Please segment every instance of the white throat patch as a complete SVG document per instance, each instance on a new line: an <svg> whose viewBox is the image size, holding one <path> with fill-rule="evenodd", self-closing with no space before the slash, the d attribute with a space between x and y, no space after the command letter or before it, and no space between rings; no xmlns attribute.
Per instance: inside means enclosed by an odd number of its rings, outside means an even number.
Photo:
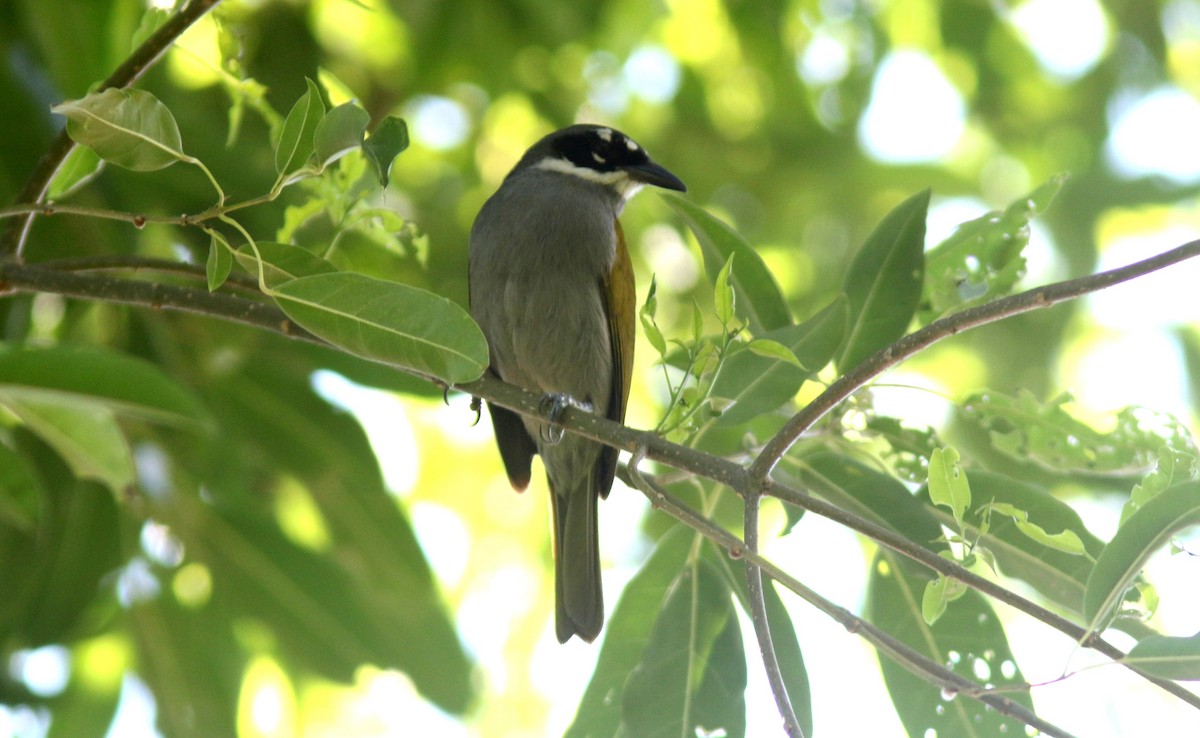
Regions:
<svg viewBox="0 0 1200 738"><path fill-rule="evenodd" d="M578 166L563 158L546 158L535 164L534 168L575 176L584 180L601 184L611 187L625 199L630 199L644 184L631 178L626 172L619 170L608 172L601 172L590 168Z"/></svg>

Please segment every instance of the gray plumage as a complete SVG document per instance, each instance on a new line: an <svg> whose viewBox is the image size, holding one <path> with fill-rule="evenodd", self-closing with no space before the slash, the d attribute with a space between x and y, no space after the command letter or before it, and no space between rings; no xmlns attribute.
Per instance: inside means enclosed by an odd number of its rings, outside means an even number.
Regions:
<svg viewBox="0 0 1200 738"><path fill-rule="evenodd" d="M680 180L650 161L643 150L618 131L597 126L573 126L548 135L529 149L477 216L470 236L469 275L471 312L489 340L491 372L507 382L544 394L563 394L591 406L594 412L622 422L627 391L628 363L632 361L633 315L614 315L611 278L618 259L628 261L617 220L625 202L643 182L683 190ZM562 643L575 634L591 642L602 628L603 612L597 533L597 500L608 493L615 470L616 451L568 432L557 442L549 442L544 418L524 418L490 405L497 441L511 483L519 490L528 485L532 454L541 454L551 490L555 529L557 636ZM632 273L626 267L627 283L617 286L633 297ZM629 346L619 346L625 329Z"/></svg>

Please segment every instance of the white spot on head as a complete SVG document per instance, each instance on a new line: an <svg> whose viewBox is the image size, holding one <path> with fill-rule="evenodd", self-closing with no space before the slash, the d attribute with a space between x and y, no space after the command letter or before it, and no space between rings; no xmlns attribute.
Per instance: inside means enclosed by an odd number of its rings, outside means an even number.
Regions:
<svg viewBox="0 0 1200 738"><path fill-rule="evenodd" d="M632 152L639 151L640 147L636 142L631 139L627 138L626 141L627 148Z"/></svg>
<svg viewBox="0 0 1200 738"><path fill-rule="evenodd" d="M602 164L606 164L606 159L593 151L592 157L597 163Z"/></svg>
<svg viewBox="0 0 1200 738"><path fill-rule="evenodd" d="M597 128L596 131L596 135L602 140L607 143L611 142L614 131L609 128Z"/></svg>

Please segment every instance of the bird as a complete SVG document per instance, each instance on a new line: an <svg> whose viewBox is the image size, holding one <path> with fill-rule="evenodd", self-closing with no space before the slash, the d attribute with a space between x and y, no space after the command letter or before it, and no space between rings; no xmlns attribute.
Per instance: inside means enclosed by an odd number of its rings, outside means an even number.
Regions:
<svg viewBox="0 0 1200 738"><path fill-rule="evenodd" d="M636 296L633 269L618 216L629 199L646 184L685 193L684 182L649 157L645 150L626 134L604 125L577 124L552 132L531 145L480 210L469 233L468 284L470 312L489 343L489 372L501 380L541 394L542 417L526 417L488 402L497 447L512 488L522 492L530 483L532 457L540 454L551 494L555 575L556 637L561 644L576 636L590 643L601 633L604 617L598 542L598 499L607 497L616 474L617 450L563 430L556 423L571 406L623 423L630 389L635 335Z"/></svg>

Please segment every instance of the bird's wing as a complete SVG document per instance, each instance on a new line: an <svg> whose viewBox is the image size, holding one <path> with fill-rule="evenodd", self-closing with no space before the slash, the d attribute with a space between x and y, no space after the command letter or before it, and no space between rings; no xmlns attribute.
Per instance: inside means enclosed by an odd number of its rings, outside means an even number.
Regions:
<svg viewBox="0 0 1200 738"><path fill-rule="evenodd" d="M634 352L636 316L636 292L633 269L620 221L615 219L616 254L612 269L602 281L602 287L608 321L613 365L609 404L606 414L608 418L617 422L624 422L632 375ZM602 496L607 496L615 473L618 451L606 446L598 464L597 492Z"/></svg>

